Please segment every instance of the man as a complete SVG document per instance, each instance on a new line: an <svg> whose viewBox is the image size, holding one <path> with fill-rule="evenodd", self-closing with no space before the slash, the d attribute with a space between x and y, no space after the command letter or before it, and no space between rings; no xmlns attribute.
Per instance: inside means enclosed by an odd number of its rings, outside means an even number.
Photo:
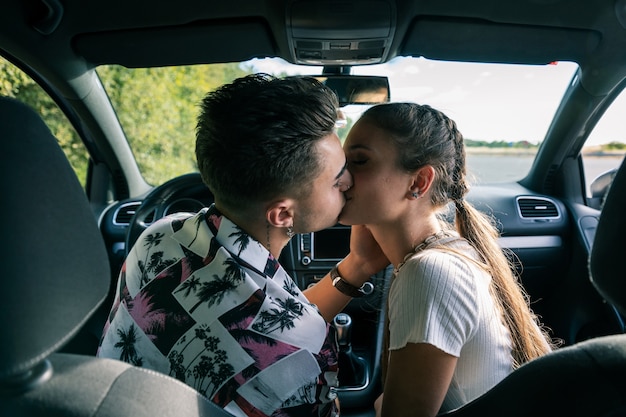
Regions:
<svg viewBox="0 0 626 417"><path fill-rule="evenodd" d="M196 156L201 176L215 197L215 203L196 214L176 214L157 221L141 235L127 257L120 274L116 298L97 355L122 360L173 376L193 387L231 413L238 416L301 415L330 416L338 414L335 393L337 365L336 346L327 324L348 303L350 290L358 287L388 263L376 245L367 246L365 238L341 263L341 278L339 269L303 294L277 261L281 251L295 233L317 231L336 224L345 201L344 192L353 185L342 148L334 129L337 116L337 98L331 90L309 77L275 78L264 73L241 78L208 94L202 102L197 127ZM154 271L144 268L153 256L160 256L162 266ZM366 231L356 229L357 237Z"/></svg>

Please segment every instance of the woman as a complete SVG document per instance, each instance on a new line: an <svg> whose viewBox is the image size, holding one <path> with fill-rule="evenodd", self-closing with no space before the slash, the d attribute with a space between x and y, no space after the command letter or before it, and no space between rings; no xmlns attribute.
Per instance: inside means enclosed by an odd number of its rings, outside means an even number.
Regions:
<svg viewBox="0 0 626 417"><path fill-rule="evenodd" d="M385 417L428 416L459 407L486 392L518 366L551 350L552 344L546 332L541 329L513 272L512 264L497 244L498 233L488 219L463 198L468 190L463 139L454 122L440 112L428 106L409 103L389 103L375 106L366 111L350 131L344 146L354 186L345 194L348 200L340 217L340 223L366 226L395 268L388 298L388 344L383 369L383 394L376 402L377 415ZM454 224L445 220L446 209L451 206L456 211Z"/></svg>

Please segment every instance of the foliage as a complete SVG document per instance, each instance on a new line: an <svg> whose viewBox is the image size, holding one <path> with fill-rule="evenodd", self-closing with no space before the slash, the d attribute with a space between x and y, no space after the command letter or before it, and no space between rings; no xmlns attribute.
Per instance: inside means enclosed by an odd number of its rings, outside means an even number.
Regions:
<svg viewBox="0 0 626 417"><path fill-rule="evenodd" d="M607 150L626 150L626 144L624 143L613 141L609 143L603 146Z"/></svg>
<svg viewBox="0 0 626 417"><path fill-rule="evenodd" d="M160 184L173 177L197 170L193 149L195 149L195 128L199 102L205 94L221 85L251 72L250 68L243 68L236 64L215 64L180 67L128 69L120 66L99 67L97 71L108 93L136 157L140 169L149 183Z"/></svg>
<svg viewBox="0 0 626 417"><path fill-rule="evenodd" d="M342 144L344 143L350 130L353 125L355 121L352 118L348 117L346 119L346 124L337 128L337 134Z"/></svg>
<svg viewBox="0 0 626 417"><path fill-rule="evenodd" d="M497 148L528 149L534 149L538 148L539 144L533 144L527 141L516 141L518 142L499 140L501 141L488 141L468 139L467 138L464 140L466 147L474 147Z"/></svg>

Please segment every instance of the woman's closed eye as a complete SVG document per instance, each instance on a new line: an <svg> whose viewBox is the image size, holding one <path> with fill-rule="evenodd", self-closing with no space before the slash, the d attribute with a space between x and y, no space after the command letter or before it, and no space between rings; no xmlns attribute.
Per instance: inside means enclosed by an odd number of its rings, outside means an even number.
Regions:
<svg viewBox="0 0 626 417"><path fill-rule="evenodd" d="M348 166L353 165L360 166L365 164L369 160L366 158L353 158L348 161Z"/></svg>

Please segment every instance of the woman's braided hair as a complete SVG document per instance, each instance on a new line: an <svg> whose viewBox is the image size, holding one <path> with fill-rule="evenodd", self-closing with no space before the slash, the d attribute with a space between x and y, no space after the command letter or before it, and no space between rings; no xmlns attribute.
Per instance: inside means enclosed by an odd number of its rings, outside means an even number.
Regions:
<svg viewBox="0 0 626 417"><path fill-rule="evenodd" d="M476 209L465 197L469 190L465 162L466 156L463 138L454 121L441 112L429 106L412 103L388 103L371 107L360 118L390 133L389 138L399 151L398 165L407 172L413 172L426 165L432 166L436 173L431 188L430 198L434 207L442 209L453 203L455 207L455 218L454 223L459 234L475 248L481 260L481 265L492 277L490 289L501 312L504 324L509 329L512 339L512 353L515 367L548 352L558 344L553 342L530 308L528 296L521 285L514 266L514 256L512 252L502 249L498 243L499 232L490 217Z"/></svg>

